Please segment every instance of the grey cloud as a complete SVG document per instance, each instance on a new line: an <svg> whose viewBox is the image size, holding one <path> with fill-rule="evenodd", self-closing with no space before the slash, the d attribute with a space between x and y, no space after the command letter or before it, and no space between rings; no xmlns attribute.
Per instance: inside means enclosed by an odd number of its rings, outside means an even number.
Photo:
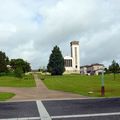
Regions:
<svg viewBox="0 0 120 120"><path fill-rule="evenodd" d="M37 68L41 66L46 66L48 61L49 56L54 45L59 45L64 56L66 55L70 55L70 44L69 46L71 40L80 40L80 47L81 65L94 63L95 62L104 63L106 64L116 58L119 62L120 51L119 47L120 41L119 43L120 33L120 1L118 0L115 1L111 0L52 0L51 4L48 0L43 1L33 0L24 0L18 1L14 0L8 1L10 0L4 0L6 2L0 1L0 14L1 14L0 19L0 24L2 24L4 29L5 24L9 24L13 25L12 32L10 31L4 32L0 27L0 49L5 50L10 57L10 58L15 57L22 57L28 60L32 64L33 68Z"/></svg>

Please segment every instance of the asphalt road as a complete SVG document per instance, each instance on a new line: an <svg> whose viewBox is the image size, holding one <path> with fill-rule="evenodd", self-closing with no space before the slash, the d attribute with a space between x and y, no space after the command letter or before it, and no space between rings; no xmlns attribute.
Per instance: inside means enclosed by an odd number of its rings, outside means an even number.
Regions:
<svg viewBox="0 0 120 120"><path fill-rule="evenodd" d="M50 115L51 116L55 116L52 118L56 118L53 120L120 120L120 98L113 98L109 99L99 99L75 100L70 100L52 101L43 101L43 103L47 110ZM113 115L110 114L114 113L113 114ZM114 114L115 112L115 116Z"/></svg>
<svg viewBox="0 0 120 120"><path fill-rule="evenodd" d="M0 119L15 118L23 118L21 117L25 118L28 117L26 118L31 117L35 117L37 116L38 118L39 114L37 107L36 102L32 101L30 102L10 102L0 103Z"/></svg>
<svg viewBox="0 0 120 120"><path fill-rule="evenodd" d="M107 98L105 99L94 99L70 100L57 100L41 101L15 102L6 102L0 103L0 119L4 119L4 120L8 119L21 120L26 120L30 119L35 120L58 120L120 120L120 98L111 98L107 99Z"/></svg>

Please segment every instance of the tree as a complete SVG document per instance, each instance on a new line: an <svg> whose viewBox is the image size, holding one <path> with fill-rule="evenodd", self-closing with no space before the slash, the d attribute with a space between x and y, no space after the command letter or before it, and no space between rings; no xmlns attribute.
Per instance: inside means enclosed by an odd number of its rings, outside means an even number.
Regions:
<svg viewBox="0 0 120 120"><path fill-rule="evenodd" d="M3 73L8 71L7 66L8 62L9 64L9 59L8 58L4 52L0 51L0 73Z"/></svg>
<svg viewBox="0 0 120 120"><path fill-rule="evenodd" d="M23 71L21 67L17 67L14 71L16 77L21 78L22 78Z"/></svg>
<svg viewBox="0 0 120 120"><path fill-rule="evenodd" d="M51 54L49 58L49 62L47 66L48 72L52 73L50 74L53 75L62 75L65 70L64 67L64 59L60 50L58 46L55 46L53 49Z"/></svg>
<svg viewBox="0 0 120 120"><path fill-rule="evenodd" d="M31 70L31 68L30 63L26 62L25 61L24 71L26 72L30 72Z"/></svg>
<svg viewBox="0 0 120 120"><path fill-rule="evenodd" d="M113 60L111 65L109 67L109 71L113 73L114 75L114 81L115 79L115 74L119 72L120 68L118 63L114 60Z"/></svg>
<svg viewBox="0 0 120 120"><path fill-rule="evenodd" d="M105 70L104 68L105 74L109 74L110 73L109 68L105 68Z"/></svg>
<svg viewBox="0 0 120 120"><path fill-rule="evenodd" d="M18 68L22 68L20 69L24 72L23 73L31 71L31 69L30 64L22 59L18 58L20 59L11 59L10 64L13 70L16 70Z"/></svg>

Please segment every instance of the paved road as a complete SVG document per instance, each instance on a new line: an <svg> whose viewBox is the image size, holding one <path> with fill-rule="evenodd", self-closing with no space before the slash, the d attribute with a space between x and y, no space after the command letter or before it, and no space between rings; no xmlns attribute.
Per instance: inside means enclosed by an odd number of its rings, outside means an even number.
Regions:
<svg viewBox="0 0 120 120"><path fill-rule="evenodd" d="M76 120L120 120L120 98L113 98L109 99L85 99L77 100L79 99L73 100L61 100L43 101L39 101L41 100L35 101L17 102L12 102L0 103L0 119L4 119L4 120L8 119L15 120L30 120L28 119L35 120Z"/></svg>

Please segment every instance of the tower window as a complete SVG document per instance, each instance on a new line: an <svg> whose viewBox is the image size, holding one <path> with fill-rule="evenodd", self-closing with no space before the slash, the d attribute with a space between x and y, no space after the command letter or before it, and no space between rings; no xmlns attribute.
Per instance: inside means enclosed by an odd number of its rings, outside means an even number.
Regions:
<svg viewBox="0 0 120 120"><path fill-rule="evenodd" d="M77 64L77 47L75 47L75 64Z"/></svg>
<svg viewBox="0 0 120 120"><path fill-rule="evenodd" d="M70 59L65 59L64 62L65 67L72 67L72 60Z"/></svg>

